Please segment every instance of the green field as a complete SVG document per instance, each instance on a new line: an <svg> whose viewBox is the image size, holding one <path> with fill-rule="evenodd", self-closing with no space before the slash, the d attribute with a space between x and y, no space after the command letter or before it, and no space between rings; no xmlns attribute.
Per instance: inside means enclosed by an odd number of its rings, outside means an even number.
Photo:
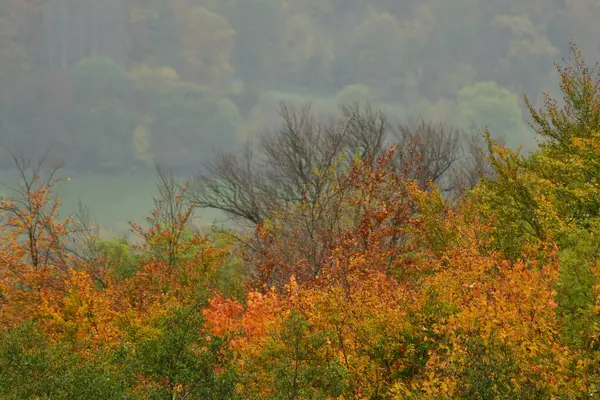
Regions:
<svg viewBox="0 0 600 400"><path fill-rule="evenodd" d="M79 173L68 171L63 171L58 175L62 180L57 186L57 192L63 201L62 209L65 215L75 213L80 200L88 208L91 217L98 222L105 228L118 235L125 234L128 229L128 221L143 222L153 206L153 197L157 196L156 183L156 176L152 173L142 173L130 176L112 176L99 174ZM215 211L206 211L197 215L196 224L206 225L216 220L219 221L223 219L222 214ZM14 187L19 184L15 172L0 171L0 182ZM8 196L10 192L3 184L0 188L0 196Z"/></svg>

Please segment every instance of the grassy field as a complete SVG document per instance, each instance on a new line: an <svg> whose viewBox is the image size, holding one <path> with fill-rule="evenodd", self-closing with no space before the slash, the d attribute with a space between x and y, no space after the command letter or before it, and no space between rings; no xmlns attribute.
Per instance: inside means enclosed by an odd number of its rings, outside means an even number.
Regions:
<svg viewBox="0 0 600 400"><path fill-rule="evenodd" d="M155 174L151 173L143 173L132 176L112 176L97 174L80 174L70 171L62 171L59 176L62 180L58 186L58 194L63 200L63 208L64 215L77 212L79 200L90 210L90 216L108 230L118 235L127 233L129 221L143 222L153 206L153 197L157 195ZM203 225L223 219L222 213L206 211L197 216L197 223ZM0 170L0 182L14 186L18 184L15 173ZM10 192L3 184L0 188L0 196L8 196Z"/></svg>

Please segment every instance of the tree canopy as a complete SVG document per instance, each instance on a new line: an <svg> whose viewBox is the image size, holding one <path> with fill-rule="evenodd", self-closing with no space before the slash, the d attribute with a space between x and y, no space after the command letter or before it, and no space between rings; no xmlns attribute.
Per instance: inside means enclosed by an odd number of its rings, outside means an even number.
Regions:
<svg viewBox="0 0 600 400"><path fill-rule="evenodd" d="M61 216L61 199L54 194L62 171L13 151L11 159L21 179L0 202L0 396L9 399L396 399L584 399L597 397L600 383L598 239L600 230L600 195L599 70L588 65L574 44L568 60L559 68L562 102L547 95L540 109L527 101L539 147L530 151L514 150L493 139L491 131L482 134L483 147L474 140L464 142L459 130L422 121L398 126L390 123L382 112L368 106L346 107L338 118L321 118L309 109L282 108L282 126L243 148L240 153L223 154L200 175L182 183L172 171L159 168L155 203L145 222L130 223L139 241L101 239L83 209L78 215ZM133 77L105 58L78 65L80 76L96 68L123 81L118 87L102 86L104 92L135 93L142 78L151 75L159 89L205 102L203 86L183 87L174 70L148 71ZM246 223L237 229L197 229L193 223L195 207L218 207ZM462 95L467 102L476 91L491 100L470 105L485 108L507 93L494 84L475 84ZM81 107L98 107L105 100L100 95L81 102ZM324 19L328 7L312 10ZM490 123L489 129L504 129L508 125ZM160 110L152 96L143 99ZM153 125L152 115L143 124Z"/></svg>

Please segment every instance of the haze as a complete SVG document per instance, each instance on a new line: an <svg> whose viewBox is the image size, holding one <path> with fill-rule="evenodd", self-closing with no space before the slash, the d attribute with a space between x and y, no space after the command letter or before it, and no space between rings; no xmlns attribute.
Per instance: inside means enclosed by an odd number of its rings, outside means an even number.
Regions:
<svg viewBox="0 0 600 400"><path fill-rule="evenodd" d="M123 231L128 219L142 217L152 204L155 162L182 176L194 174L220 150L235 150L246 139L278 123L278 102L302 104L310 101L318 112L336 112L340 104L371 101L397 120L420 117L433 121L444 121L467 131L488 129L512 147L534 148L535 141L524 120L523 94L538 103L544 91L555 92L558 79L552 65L568 54L570 40L575 41L588 60L599 59L600 2L583 0L197 0L1 0L0 13L0 144L35 159L48 151L48 164L66 162L60 176L69 177L60 186L68 211L81 199L104 225ZM0 158L0 182L14 178L13 162L4 152Z"/></svg>

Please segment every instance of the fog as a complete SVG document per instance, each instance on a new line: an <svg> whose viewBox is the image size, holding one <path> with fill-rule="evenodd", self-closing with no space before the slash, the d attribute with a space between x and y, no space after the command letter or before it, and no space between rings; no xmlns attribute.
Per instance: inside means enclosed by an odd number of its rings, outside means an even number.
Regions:
<svg viewBox="0 0 600 400"><path fill-rule="evenodd" d="M591 63L600 57L600 2L590 0L100 0L1 0L0 13L0 144L35 159L46 153L48 166L64 163L60 190L69 211L82 199L101 223L114 229L125 229L127 219L140 219L152 205L154 164L169 167L179 176L194 174L219 151L237 149L243 141L276 124L279 101L300 104L311 101L315 111L335 113L340 104L371 101L398 120L414 117L446 122L467 131L488 129L512 147L535 147L533 135L527 126L523 95L539 106L543 92L556 93L557 75L552 65L567 56L572 39ZM0 155L0 181L14 181L14 166L7 152ZM206 214L205 222L217 215Z"/></svg>

